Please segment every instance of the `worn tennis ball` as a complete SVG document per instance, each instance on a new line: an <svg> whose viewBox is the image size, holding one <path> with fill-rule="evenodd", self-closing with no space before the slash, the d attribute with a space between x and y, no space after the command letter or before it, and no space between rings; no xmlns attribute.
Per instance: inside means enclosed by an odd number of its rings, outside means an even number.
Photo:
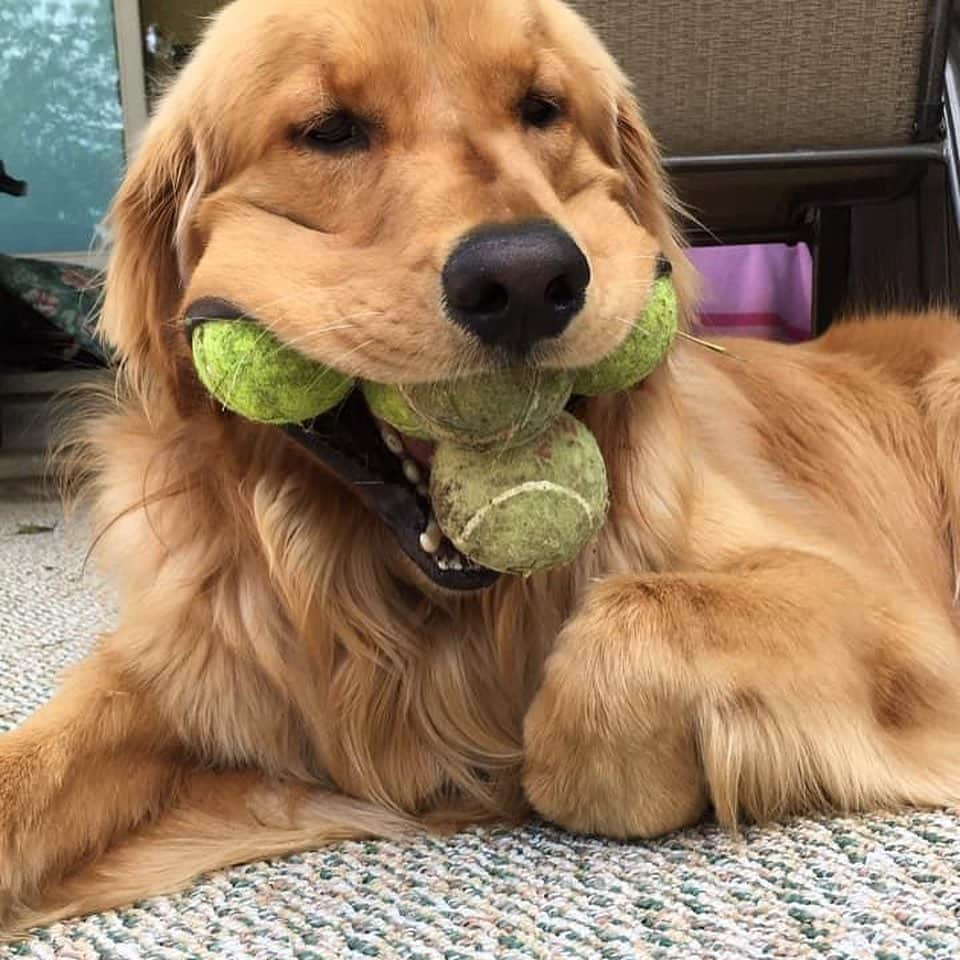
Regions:
<svg viewBox="0 0 960 960"><path fill-rule="evenodd" d="M372 414L381 420L391 425L405 435L424 440L432 439L432 435L425 423L409 404L399 386L392 384L385 384L372 381L363 381L362 386L363 394L368 407Z"/></svg>
<svg viewBox="0 0 960 960"><path fill-rule="evenodd" d="M574 393L586 396L595 396L627 389L646 377L658 366L665 356L677 330L677 306L675 290L668 275L655 280L645 311L632 327L625 341L613 352L593 365L576 371L573 389Z"/></svg>
<svg viewBox="0 0 960 960"><path fill-rule="evenodd" d="M304 422L332 408L344 398L353 386L351 378L308 358L285 345L255 322L240 318L204 321L193 329L192 344L194 366L203 385L225 407L247 419L263 423L279 424Z"/></svg>
<svg viewBox="0 0 960 960"><path fill-rule="evenodd" d="M483 453L450 443L439 443L432 464L430 493L435 514L441 530L459 550L475 562L496 571L523 574L570 562L603 524L608 506L608 487L603 457L591 432L569 413L561 413L543 433L522 445L499 452Z"/></svg>
<svg viewBox="0 0 960 960"><path fill-rule="evenodd" d="M522 444L538 434L562 411L571 393L573 375L566 371L543 370L531 367L515 367L443 381L412 384L366 385L364 391L372 411L402 432L423 438L454 441L462 446L478 450Z"/></svg>

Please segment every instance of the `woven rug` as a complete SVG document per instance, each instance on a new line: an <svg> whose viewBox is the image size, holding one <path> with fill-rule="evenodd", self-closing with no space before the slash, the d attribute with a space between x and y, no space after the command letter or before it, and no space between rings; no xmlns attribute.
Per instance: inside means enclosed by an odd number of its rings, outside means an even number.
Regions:
<svg viewBox="0 0 960 960"><path fill-rule="evenodd" d="M803 820L771 828L747 830L739 841L706 826L655 842L621 843L574 837L541 824L523 830L472 831L444 840L345 843L304 855L232 869L206 878L180 896L155 898L128 909L55 926L18 945L0 949L0 956L54 960L207 958L289 958L297 960L376 957L433 960L557 958L719 960L826 957L838 960L953 960L960 957L960 815L956 812L907 812L900 815ZM82 570L84 539L64 531L59 511L49 504L0 504L0 729L15 725L52 692L58 671L82 655L97 631L111 620L111 601Z"/></svg>

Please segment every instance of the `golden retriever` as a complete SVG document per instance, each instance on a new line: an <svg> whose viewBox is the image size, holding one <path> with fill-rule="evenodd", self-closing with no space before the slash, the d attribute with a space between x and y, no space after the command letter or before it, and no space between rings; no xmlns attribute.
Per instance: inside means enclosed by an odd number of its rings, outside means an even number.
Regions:
<svg viewBox="0 0 960 960"><path fill-rule="evenodd" d="M0 740L0 924L6 932L176 888L205 870L354 836L377 837L538 812L570 830L649 837L696 822L711 806L722 825L807 811L955 802L960 796L960 657L956 603L960 534L960 326L943 314L843 323L816 343L791 348L745 341L724 357L682 341L639 389L590 401L581 410L608 460L612 505L606 527L573 565L524 579L440 566L416 544L424 502L388 474L387 454L356 394L332 442L309 451L288 432L228 415L197 385L183 328L199 302L249 314L297 349L354 376L384 381L428 381L513 360L556 367L588 364L616 346L644 305L660 257L670 262L686 310L692 290L655 150L622 74L580 19L556 0L238 0L215 18L204 42L163 102L115 202L102 331L120 358L118 401L90 426L79 456L92 479L99 557L121 589L121 619L43 710ZM480 235L509 253L504 297L451 298L445 270L452 253ZM554 270L552 315L538 307L545 270ZM379 485L350 482L357 463L381 477Z"/></svg>

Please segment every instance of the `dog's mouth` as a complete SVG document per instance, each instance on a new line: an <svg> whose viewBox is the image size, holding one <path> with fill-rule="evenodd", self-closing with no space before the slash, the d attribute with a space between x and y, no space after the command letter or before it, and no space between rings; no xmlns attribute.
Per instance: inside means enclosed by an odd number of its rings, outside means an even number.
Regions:
<svg viewBox="0 0 960 960"><path fill-rule="evenodd" d="M429 491L431 445L402 435L391 427L376 420L369 410L359 389L354 389L338 407L306 423L285 426L281 428L335 474L344 485L391 530L403 551L434 584L447 590L464 591L483 589L493 584L501 575L475 563L455 548L443 534L433 514Z"/></svg>
<svg viewBox="0 0 960 960"><path fill-rule="evenodd" d="M437 586L454 592L484 589L495 583L501 574L475 563L456 548L443 534L433 514L429 491L430 462L433 452L432 445L405 436L375 418L367 406L361 389L355 387L339 405L311 420L277 427L308 451L390 529L406 556ZM213 319L233 319L244 314L237 306L223 299L207 297L195 301L185 313L185 331L190 341L197 326Z"/></svg>

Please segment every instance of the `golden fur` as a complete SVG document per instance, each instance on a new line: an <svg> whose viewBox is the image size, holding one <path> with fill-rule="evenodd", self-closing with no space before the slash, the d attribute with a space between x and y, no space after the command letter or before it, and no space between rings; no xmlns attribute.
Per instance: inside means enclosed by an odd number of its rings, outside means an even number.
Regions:
<svg viewBox="0 0 960 960"><path fill-rule="evenodd" d="M416 380L478 367L485 359L441 313L437 276L447 250L471 226L537 215L554 218L580 242L594 270L586 309L543 360L546 364L585 363L616 345L644 301L658 252L668 254L687 303L690 276L675 242L655 149L618 69L576 16L552 0L239 0L216 18L202 47L165 100L117 198L102 331L120 354L120 399L90 427L78 454L92 477L98 557L121 587L121 620L32 720L0 739L0 925L7 932L181 886L203 870L353 836L382 836L538 812L575 830L648 837L697 821L711 803L724 824L803 811L955 802L960 796L960 659L956 606L960 535L960 325L945 313L845 323L811 346L736 343L734 358L680 345L640 390L590 402L585 414L608 459L613 506L605 529L574 566L467 596L441 595L422 584L378 521L282 434L223 415L195 384L182 331L183 306L205 293L238 301L298 348L357 376ZM329 107L344 103L377 119L375 142L363 156L322 155L303 146L302 131ZM533 84L564 104L564 119L543 131L518 126L511 105Z"/></svg>

